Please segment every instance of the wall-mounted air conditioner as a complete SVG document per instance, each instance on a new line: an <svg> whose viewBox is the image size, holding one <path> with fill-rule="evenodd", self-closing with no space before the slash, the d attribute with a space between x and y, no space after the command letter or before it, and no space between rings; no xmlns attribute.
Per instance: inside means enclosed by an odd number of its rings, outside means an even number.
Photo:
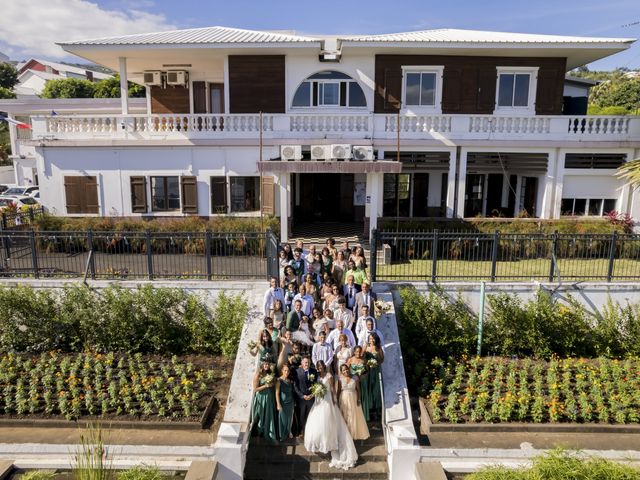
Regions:
<svg viewBox="0 0 640 480"><path fill-rule="evenodd" d="M301 145L280 145L280 156L282 160L290 161L295 160L300 160L303 158L302 153L302 149Z"/></svg>
<svg viewBox="0 0 640 480"><path fill-rule="evenodd" d="M374 151L373 146L367 145L369 146L354 146L352 150L352 159L358 161L370 161L374 160Z"/></svg>
<svg viewBox="0 0 640 480"><path fill-rule="evenodd" d="M331 146L327 145L311 145L311 160L327 160L331 159Z"/></svg>
<svg viewBox="0 0 640 480"><path fill-rule="evenodd" d="M331 158L338 160L347 160L351 158L351 145L347 144L335 144L331 146Z"/></svg>
<svg viewBox="0 0 640 480"><path fill-rule="evenodd" d="M162 86L162 78L161 71L145 71L143 74L143 83L148 86Z"/></svg>
<svg viewBox="0 0 640 480"><path fill-rule="evenodd" d="M167 85L184 86L187 82L187 71L167 71Z"/></svg>

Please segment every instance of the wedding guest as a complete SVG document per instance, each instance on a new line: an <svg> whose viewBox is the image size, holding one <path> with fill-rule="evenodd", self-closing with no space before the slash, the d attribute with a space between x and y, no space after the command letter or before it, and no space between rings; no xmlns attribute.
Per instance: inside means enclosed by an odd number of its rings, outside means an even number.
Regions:
<svg viewBox="0 0 640 480"><path fill-rule="evenodd" d="M363 283L367 281L367 277L366 272L362 269L356 267L354 260L348 260L348 269L345 273L347 280L351 274L354 278L354 283L359 286L363 284Z"/></svg>
<svg viewBox="0 0 640 480"><path fill-rule="evenodd" d="M285 305L286 313L292 312L293 308L293 302L297 293L296 289L297 287L295 282L290 282L292 283L287 284L287 289L285 293Z"/></svg>
<svg viewBox="0 0 640 480"><path fill-rule="evenodd" d="M302 278L306 270L305 260L302 255L302 248L296 247L293 254L294 258L290 261L290 265L295 273L298 283L302 283Z"/></svg>
<svg viewBox="0 0 640 480"><path fill-rule="evenodd" d="M360 315L356 321L355 332L356 337L359 339L362 332L364 330L367 328L367 321L371 320L374 330L376 327L376 323L375 319L369 313L369 308L367 305L363 305L360 310Z"/></svg>
<svg viewBox="0 0 640 480"><path fill-rule="evenodd" d="M306 352L308 349L314 345L314 338L311 331L309 324L309 317L303 314L297 331L293 332L292 338L295 342L299 343L304 347Z"/></svg>
<svg viewBox="0 0 640 480"><path fill-rule="evenodd" d="M336 323L334 313L334 311L328 308L324 310L324 317L322 317L326 320L329 331L334 329L335 327L336 329Z"/></svg>
<svg viewBox="0 0 640 480"><path fill-rule="evenodd" d="M249 352L254 356L258 355L259 362L262 363L266 362L270 364L275 364L275 352L273 342L271 335L267 329L263 329L260 334L258 345Z"/></svg>
<svg viewBox="0 0 640 480"><path fill-rule="evenodd" d="M335 261L335 259L337 255L337 250L335 246L335 239L331 237L327 239L325 243L326 247L329 251L329 253L332 257Z"/></svg>
<svg viewBox="0 0 640 480"><path fill-rule="evenodd" d="M279 332L284 327L284 323L285 317L284 313L283 304L281 300L275 300L273 308L270 312L269 317L273 319L274 328L276 328Z"/></svg>
<svg viewBox="0 0 640 480"><path fill-rule="evenodd" d="M366 375L366 366L364 356L364 349L360 346L355 346L353 349L353 354L347 362L348 367L349 365L351 375L357 375L360 377Z"/></svg>
<svg viewBox="0 0 640 480"><path fill-rule="evenodd" d="M332 346L326 342L326 335L324 332L320 332L318 342L313 345L313 347L311 359L313 364L317 364L318 360L322 360L329 370L331 370L333 363L333 356L334 354Z"/></svg>
<svg viewBox="0 0 640 480"><path fill-rule="evenodd" d="M360 290L360 286L356 284L354 275L347 273L347 281L343 287L342 290L343 295L346 300L346 305L349 310L353 310L355 306L356 295Z"/></svg>
<svg viewBox="0 0 640 480"><path fill-rule="evenodd" d="M347 262L345 258L344 252L339 251L336 258L334 259L333 266L333 275L336 282L338 286L342 286L344 279L344 274L347 270L348 266Z"/></svg>
<svg viewBox="0 0 640 480"><path fill-rule="evenodd" d="M380 342L384 345L384 338L382 334L374 325L374 321L371 317L365 321L366 328L360 332L360 334L358 337L358 345L359 345L366 349L366 347L369 343L369 337L375 334L378 338Z"/></svg>
<svg viewBox="0 0 640 480"><path fill-rule="evenodd" d="M369 421L371 411L375 417L381 412L382 405L381 398L381 387L379 372L384 359L384 353L381 345L381 341L377 334L374 333L368 336L368 342L365 351L365 359L368 369L368 373L362 382L362 390L361 399L365 418Z"/></svg>
<svg viewBox="0 0 640 480"><path fill-rule="evenodd" d="M285 253L289 261L293 260L293 251L290 244L289 243L285 243L282 245L282 249Z"/></svg>
<svg viewBox="0 0 640 480"><path fill-rule="evenodd" d="M306 287L304 284L299 287L299 292L294 298L294 302L301 301L301 309L304 315L311 316L313 308L315 304L314 299L307 292Z"/></svg>
<svg viewBox="0 0 640 480"><path fill-rule="evenodd" d="M289 265L284 268L284 276L281 283L282 287L287 287L292 284L295 291L299 282L298 278L295 273L295 271L291 265Z"/></svg>
<svg viewBox="0 0 640 480"><path fill-rule="evenodd" d="M340 371L341 367L347 363L349 359L352 355L352 349L348 343L347 335L341 333L338 337L338 344L334 351L334 365L336 366L336 370Z"/></svg>
<svg viewBox="0 0 640 480"><path fill-rule="evenodd" d="M303 285L307 294L307 295L311 297L313 301L314 306L319 300L319 288L313 278L313 276L311 273L307 273L304 277L304 283Z"/></svg>
<svg viewBox="0 0 640 480"><path fill-rule="evenodd" d="M367 267L366 260L364 253L364 249L360 246L356 246L352 254L348 260L353 260L356 268L357 269L365 271Z"/></svg>
<svg viewBox="0 0 640 480"><path fill-rule="evenodd" d="M275 442L278 440L276 429L275 412L276 407L274 387L275 378L271 371L271 366L267 361L261 363L260 369L254 374L253 384L254 398L253 417L252 419L254 427L259 435Z"/></svg>
<svg viewBox="0 0 640 480"><path fill-rule="evenodd" d="M344 326L344 322L341 318L336 321L336 328L330 332L327 338L327 342L332 344L332 347L336 350L338 346L340 336L344 334L347 339L347 345L351 348L355 347L356 342L354 337L352 331Z"/></svg>
<svg viewBox="0 0 640 480"><path fill-rule="evenodd" d="M323 305L324 310L329 309L335 311L338 307L338 301L342 296L339 289L338 285L335 284L331 286L331 292L326 294L325 295L325 301Z"/></svg>
<svg viewBox="0 0 640 480"><path fill-rule="evenodd" d="M278 414L278 438L280 442L292 437L291 430L293 421L295 405L294 397L293 382L291 379L291 370L289 365L284 363L280 371L280 376L276 382L276 403Z"/></svg>
<svg viewBox="0 0 640 480"><path fill-rule="evenodd" d="M321 252L322 272L332 274L333 272L333 258L328 247L324 247Z"/></svg>
<svg viewBox="0 0 640 480"><path fill-rule="evenodd" d="M290 261L293 258L289 258L286 251L284 250L280 250L279 252L279 256L278 260L279 264L279 277L281 281L284 277L284 269L288 266Z"/></svg>
<svg viewBox="0 0 640 480"><path fill-rule="evenodd" d="M288 357L288 362L290 366L292 371L294 371L300 367L303 358L301 354L301 347L299 343L293 342L292 346L292 350Z"/></svg>
<svg viewBox="0 0 640 480"><path fill-rule="evenodd" d="M298 436L303 435L307 420L308 415L314 403L314 399L310 392L311 385L316 382L318 373L314 368L310 366L310 361L307 356L302 359L301 365L296 371L296 375L294 379L294 391L296 396L298 419L297 431L294 433Z"/></svg>
<svg viewBox="0 0 640 480"><path fill-rule="evenodd" d="M280 345L280 352L278 357L277 366L279 373L281 370L283 365L288 363L289 357L293 351L293 347L294 343L292 339L292 332L285 330L283 335L279 337L278 341Z"/></svg>
<svg viewBox="0 0 640 480"><path fill-rule="evenodd" d="M345 328L352 330L354 324L353 313L347 306L346 299L341 297L338 301L339 308L334 311L334 317L336 321L342 320Z"/></svg>
<svg viewBox="0 0 640 480"><path fill-rule="evenodd" d="M338 385L338 389L339 407L351 436L355 440L366 440L370 436L366 421L363 412L360 399L361 395L359 377L350 374L349 368L346 364L342 364L340 368L340 373Z"/></svg>
<svg viewBox="0 0 640 480"><path fill-rule="evenodd" d="M274 276L270 280L270 286L265 293L264 297L263 306L265 316L269 316L271 311L274 307L275 301L279 300L284 303L284 290L278 286L278 281Z"/></svg>
<svg viewBox="0 0 640 480"><path fill-rule="evenodd" d="M360 312L363 305L367 305L369 308L369 314L374 316L375 308L375 302L377 298L376 294L371 291L370 285L368 282L364 282L361 287L361 291L356 294L355 312Z"/></svg>
<svg viewBox="0 0 640 480"><path fill-rule="evenodd" d="M293 311L288 314L286 322L286 329L292 333L298 330L301 318L303 314L302 309L301 311L302 306L302 302L300 299L296 299L293 303L294 307Z"/></svg>

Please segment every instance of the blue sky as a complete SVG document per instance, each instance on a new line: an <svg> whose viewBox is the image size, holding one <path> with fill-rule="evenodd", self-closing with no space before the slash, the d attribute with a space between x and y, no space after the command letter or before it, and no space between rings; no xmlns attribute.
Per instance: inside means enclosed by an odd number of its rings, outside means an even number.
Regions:
<svg viewBox="0 0 640 480"><path fill-rule="evenodd" d="M552 0L523 1L517 0L451 0L447 1L417 0L325 0L318 2L299 0L90 0L5 0L10 5L3 5L4 15L0 16L0 51L8 52L14 58L41 55L65 57L52 46L53 42L72 38L94 37L175 27L184 28L218 25L252 29L286 29L308 34L381 33L437 28L456 28L572 35L640 38L640 0L582 0L575 2ZM620 66L640 69L640 44L627 51L594 64L593 69L608 69Z"/></svg>

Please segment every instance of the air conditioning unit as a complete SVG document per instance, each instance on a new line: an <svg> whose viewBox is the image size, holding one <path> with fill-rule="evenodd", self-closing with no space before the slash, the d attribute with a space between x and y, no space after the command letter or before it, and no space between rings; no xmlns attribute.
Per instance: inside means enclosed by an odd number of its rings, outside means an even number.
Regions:
<svg viewBox="0 0 640 480"><path fill-rule="evenodd" d="M302 150L301 145L280 145L280 156L282 160L290 161L293 160L302 160Z"/></svg>
<svg viewBox="0 0 640 480"><path fill-rule="evenodd" d="M351 145L347 144L335 144L331 146L331 158L338 160L346 160L350 159L352 154L351 149Z"/></svg>
<svg viewBox="0 0 640 480"><path fill-rule="evenodd" d="M331 146L327 145L311 145L311 160L331 160Z"/></svg>
<svg viewBox="0 0 640 480"><path fill-rule="evenodd" d="M175 85L184 86L187 82L187 71L167 71L167 85Z"/></svg>
<svg viewBox="0 0 640 480"><path fill-rule="evenodd" d="M352 159L358 161L370 161L374 160L374 151L373 146L354 146L352 150L352 155L353 155Z"/></svg>
<svg viewBox="0 0 640 480"><path fill-rule="evenodd" d="M162 86L162 77L160 71L145 71L143 74L143 84L150 86Z"/></svg>

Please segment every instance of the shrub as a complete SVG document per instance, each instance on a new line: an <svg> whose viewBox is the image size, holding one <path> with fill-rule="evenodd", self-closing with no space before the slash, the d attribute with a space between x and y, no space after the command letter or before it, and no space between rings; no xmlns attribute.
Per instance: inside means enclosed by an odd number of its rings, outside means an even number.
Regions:
<svg viewBox="0 0 640 480"><path fill-rule="evenodd" d="M56 474L52 471L48 471L32 470L26 472L19 477L22 480L54 480Z"/></svg>
<svg viewBox="0 0 640 480"><path fill-rule="evenodd" d="M163 474L156 466L145 466L136 466L118 473L116 478L119 480L164 480L169 477Z"/></svg>
<svg viewBox="0 0 640 480"><path fill-rule="evenodd" d="M215 337L218 345L216 352L228 357L234 357L237 351L243 327L247 318L248 312L248 306L242 295L228 296L225 292L221 292L217 299L213 314L214 320L214 324L211 330L212 335L206 341L211 342Z"/></svg>

